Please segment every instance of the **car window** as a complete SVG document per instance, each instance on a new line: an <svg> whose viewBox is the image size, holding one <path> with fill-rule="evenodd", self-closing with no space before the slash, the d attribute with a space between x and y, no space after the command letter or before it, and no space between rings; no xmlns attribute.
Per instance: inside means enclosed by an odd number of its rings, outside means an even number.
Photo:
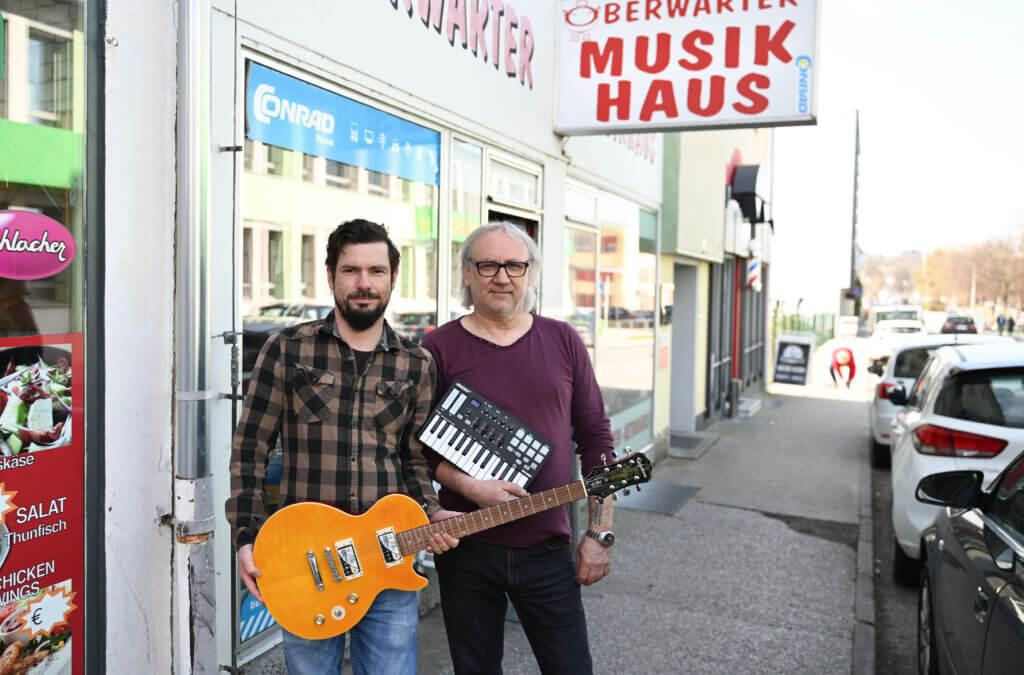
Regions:
<svg viewBox="0 0 1024 675"><path fill-rule="evenodd" d="M1021 455L1008 469L986 513L1001 525L1021 538L1024 538L1024 455Z"/></svg>
<svg viewBox="0 0 1024 675"><path fill-rule="evenodd" d="M921 373L929 358L939 347L935 347L906 349L900 352L896 357L893 368L893 376L899 378L907 378L916 379Z"/></svg>
<svg viewBox="0 0 1024 675"><path fill-rule="evenodd" d="M1024 428L1024 368L970 371L959 374L948 381L936 401L935 410L936 414L982 423L1009 427Z"/></svg>
<svg viewBox="0 0 1024 675"><path fill-rule="evenodd" d="M928 387L934 379L941 367L940 360L933 356L926 364L921 374L915 382L907 402L907 407L921 408L923 397L926 392Z"/></svg>
<svg viewBox="0 0 1024 675"><path fill-rule="evenodd" d="M878 321L887 320L918 320L917 312L913 310L896 310L880 312L876 316Z"/></svg>

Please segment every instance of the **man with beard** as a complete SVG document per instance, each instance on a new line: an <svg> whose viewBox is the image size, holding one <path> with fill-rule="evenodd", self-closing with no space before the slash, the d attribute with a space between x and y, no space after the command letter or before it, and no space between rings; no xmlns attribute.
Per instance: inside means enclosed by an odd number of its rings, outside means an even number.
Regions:
<svg viewBox="0 0 1024 675"><path fill-rule="evenodd" d="M304 501L324 502L358 515L389 493L403 492L421 504L433 522L456 514L440 509L420 443L413 435L429 415L435 380L435 367L431 356L416 344L398 336L383 317L397 277L400 254L381 225L357 218L342 224L329 236L326 261L327 280L335 299L335 312L324 319L289 327L268 338L258 357L242 414L234 436L231 464L231 495L226 504L226 515L232 526L241 578L254 597L261 602L252 545L262 520L267 457L279 437L284 451L280 498L281 506ZM416 592L387 589L379 594L361 621L350 630L352 667L355 673L416 673L418 608ZM340 672L348 633L324 640L308 640L283 630L285 656L290 674ZM449 535L435 534L427 549L438 555L459 543Z"/></svg>

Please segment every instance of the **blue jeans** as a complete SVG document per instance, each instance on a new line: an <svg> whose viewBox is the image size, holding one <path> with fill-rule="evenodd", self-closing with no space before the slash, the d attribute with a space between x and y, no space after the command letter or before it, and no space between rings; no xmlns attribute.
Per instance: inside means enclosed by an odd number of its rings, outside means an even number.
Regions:
<svg viewBox="0 0 1024 675"><path fill-rule="evenodd" d="M346 633L324 640L311 640L299 637L282 629L285 658L290 675L322 675L341 672L347 636L351 636L350 656L354 675L415 675L417 664L418 592L388 589L381 592L360 622Z"/></svg>
<svg viewBox="0 0 1024 675"><path fill-rule="evenodd" d="M529 548L507 548L463 538L458 547L434 559L439 578L443 615L455 674L501 674L504 641L503 637L507 601L511 600L542 673L558 675L587 675L593 671L580 586L576 581L573 549L565 539L553 538Z"/></svg>

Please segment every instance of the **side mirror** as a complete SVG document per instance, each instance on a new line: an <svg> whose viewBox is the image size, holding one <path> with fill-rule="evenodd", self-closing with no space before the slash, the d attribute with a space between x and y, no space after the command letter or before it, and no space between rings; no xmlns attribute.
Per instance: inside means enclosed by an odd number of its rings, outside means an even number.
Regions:
<svg viewBox="0 0 1024 675"><path fill-rule="evenodd" d="M884 374L884 367L879 361L875 361L867 368L868 372L880 377Z"/></svg>
<svg viewBox="0 0 1024 675"><path fill-rule="evenodd" d="M981 489L984 479L984 473L977 471L954 471L929 475L921 479L916 490L916 498L923 503L958 508L971 508L979 505L983 494Z"/></svg>
<svg viewBox="0 0 1024 675"><path fill-rule="evenodd" d="M889 390L887 396L890 402L894 404L894 405L903 406L907 404L908 397L903 385L898 384Z"/></svg>

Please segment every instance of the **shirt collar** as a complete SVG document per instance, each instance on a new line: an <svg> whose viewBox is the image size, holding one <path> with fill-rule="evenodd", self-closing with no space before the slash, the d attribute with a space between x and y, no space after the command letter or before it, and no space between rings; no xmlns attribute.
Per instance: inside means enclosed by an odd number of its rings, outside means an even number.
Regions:
<svg viewBox="0 0 1024 675"><path fill-rule="evenodd" d="M393 344L396 349L400 347L400 343L396 335L385 318L380 341L377 346L377 350L384 351L391 351ZM329 333L340 340L344 341L338 329L337 323L335 319L335 314L333 311L323 319L319 331Z"/></svg>

